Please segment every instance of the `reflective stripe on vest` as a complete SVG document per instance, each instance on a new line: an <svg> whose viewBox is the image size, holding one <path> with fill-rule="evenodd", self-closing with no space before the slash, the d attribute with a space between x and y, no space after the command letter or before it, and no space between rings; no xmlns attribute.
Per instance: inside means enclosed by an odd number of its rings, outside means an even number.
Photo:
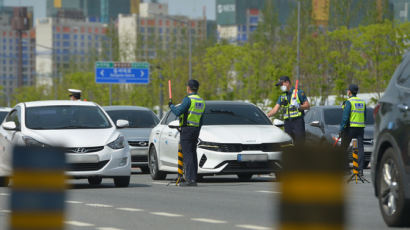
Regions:
<svg viewBox="0 0 410 230"><path fill-rule="evenodd" d="M350 121L350 127L365 127L365 102L359 98L357 97L352 97L348 100L351 104L350 118L349 123Z"/></svg>
<svg viewBox="0 0 410 230"><path fill-rule="evenodd" d="M291 106L291 104L289 103L285 106L284 107L284 119L295 118L300 117L302 116L302 112L297 109L290 108ZM296 93L296 99L297 103L300 104L300 99L299 101L298 93ZM286 93L284 94L282 94L281 99L282 101L283 97L287 98ZM295 91L294 89L290 97L294 97L292 96L295 95ZM291 98L291 103L293 99L294 101L295 99L295 98Z"/></svg>
<svg viewBox="0 0 410 230"><path fill-rule="evenodd" d="M191 102L191 104L189 110L188 108L187 117L185 121L185 114L180 115L180 126L182 126L187 125L185 126L199 127L201 118L205 110L205 101L197 95L192 95L188 96L190 98ZM183 123L186 122L185 124Z"/></svg>

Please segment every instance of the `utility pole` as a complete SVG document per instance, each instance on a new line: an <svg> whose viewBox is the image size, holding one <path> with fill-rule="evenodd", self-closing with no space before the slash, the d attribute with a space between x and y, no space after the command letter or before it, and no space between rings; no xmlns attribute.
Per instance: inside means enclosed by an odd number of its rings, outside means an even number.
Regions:
<svg viewBox="0 0 410 230"><path fill-rule="evenodd" d="M298 2L298 20L297 37L297 67L296 80L299 80L300 76L300 17L301 5L300 0Z"/></svg>
<svg viewBox="0 0 410 230"><path fill-rule="evenodd" d="M188 19L187 24L189 40L189 80L193 79L192 78L192 37L191 24L189 20Z"/></svg>

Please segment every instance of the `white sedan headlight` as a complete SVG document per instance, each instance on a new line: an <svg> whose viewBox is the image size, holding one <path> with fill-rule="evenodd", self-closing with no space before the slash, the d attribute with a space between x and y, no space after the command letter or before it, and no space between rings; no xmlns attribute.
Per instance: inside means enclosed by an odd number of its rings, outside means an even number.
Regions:
<svg viewBox="0 0 410 230"><path fill-rule="evenodd" d="M108 144L109 147L113 149L121 149L125 147L125 140L124 136L119 136L117 139L112 142Z"/></svg>
<svg viewBox="0 0 410 230"><path fill-rule="evenodd" d="M48 145L43 143L36 140L31 137L27 136L23 136L22 138L26 146L30 146L45 147L49 147Z"/></svg>

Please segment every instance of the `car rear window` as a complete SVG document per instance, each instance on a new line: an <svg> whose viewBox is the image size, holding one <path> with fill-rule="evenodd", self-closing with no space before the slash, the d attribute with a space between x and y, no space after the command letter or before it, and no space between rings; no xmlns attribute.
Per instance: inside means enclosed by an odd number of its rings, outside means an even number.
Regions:
<svg viewBox="0 0 410 230"><path fill-rule="evenodd" d="M159 120L155 115L154 113L150 111L136 110L109 110L111 111L106 111L114 122L115 123L120 119L129 121L130 126L128 127L131 128L152 128L156 126L158 124Z"/></svg>
<svg viewBox="0 0 410 230"><path fill-rule="evenodd" d="M249 104L207 104L203 118L203 125L272 125L271 121L267 118L265 114L257 107L253 105Z"/></svg>

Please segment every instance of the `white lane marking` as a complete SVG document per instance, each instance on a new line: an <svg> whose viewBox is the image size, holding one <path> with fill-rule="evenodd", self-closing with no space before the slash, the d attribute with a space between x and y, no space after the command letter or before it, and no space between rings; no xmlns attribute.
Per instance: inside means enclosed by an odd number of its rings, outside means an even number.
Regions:
<svg viewBox="0 0 410 230"><path fill-rule="evenodd" d="M168 183L164 182L152 182L152 184L164 185L168 185Z"/></svg>
<svg viewBox="0 0 410 230"><path fill-rule="evenodd" d="M161 216L174 217L182 217L183 215L171 213L163 212L150 212L150 214Z"/></svg>
<svg viewBox="0 0 410 230"><path fill-rule="evenodd" d="M76 226L81 227L87 227L94 226L94 224L87 223L83 222L75 221L66 221L65 223L68 225Z"/></svg>
<svg viewBox="0 0 410 230"><path fill-rule="evenodd" d="M100 227L96 229L99 230L120 230L122 229L110 227Z"/></svg>
<svg viewBox="0 0 410 230"><path fill-rule="evenodd" d="M9 196L9 194L7 193L0 193L0 196Z"/></svg>
<svg viewBox="0 0 410 230"><path fill-rule="evenodd" d="M201 218L191 218L192 221L204 222L206 223L221 224L227 223L227 221L213 219Z"/></svg>
<svg viewBox="0 0 410 230"><path fill-rule="evenodd" d="M263 227L265 226L249 225L236 225L236 227L241 228L255 230L270 230L273 228Z"/></svg>
<svg viewBox="0 0 410 230"><path fill-rule="evenodd" d="M66 203L73 204L81 204L84 202L76 201L66 201Z"/></svg>
<svg viewBox="0 0 410 230"><path fill-rule="evenodd" d="M105 208L109 208L114 207L110 205L100 204L86 204L87 206L94 207Z"/></svg>
<svg viewBox="0 0 410 230"><path fill-rule="evenodd" d="M128 208L115 208L118 210L124 211L135 212L140 212L145 210L142 209Z"/></svg>
<svg viewBox="0 0 410 230"><path fill-rule="evenodd" d="M261 191L257 191L255 192L264 193L279 194L282 192L273 191L261 190L260 190Z"/></svg>
<svg viewBox="0 0 410 230"><path fill-rule="evenodd" d="M1 213L10 213L12 211L8 210L0 210Z"/></svg>

